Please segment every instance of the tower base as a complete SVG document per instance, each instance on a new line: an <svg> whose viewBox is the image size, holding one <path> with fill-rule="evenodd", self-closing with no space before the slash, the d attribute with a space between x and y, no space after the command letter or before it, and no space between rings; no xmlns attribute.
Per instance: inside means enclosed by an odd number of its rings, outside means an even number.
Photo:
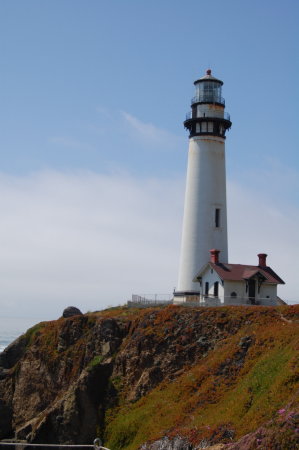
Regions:
<svg viewBox="0 0 299 450"><path fill-rule="evenodd" d="M173 295L174 295L173 300L173 304L190 303L198 303L200 300L200 292L198 291L175 291Z"/></svg>

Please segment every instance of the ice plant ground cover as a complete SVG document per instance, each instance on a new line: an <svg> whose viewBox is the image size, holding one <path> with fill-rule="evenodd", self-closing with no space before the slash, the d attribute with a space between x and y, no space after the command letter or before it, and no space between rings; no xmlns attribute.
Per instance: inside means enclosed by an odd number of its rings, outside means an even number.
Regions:
<svg viewBox="0 0 299 450"><path fill-rule="evenodd" d="M37 324L0 356L0 398L2 413L0 423L0 438L14 436L34 442L49 442L53 435L58 443L70 442L79 443L89 442L96 435L102 439L106 447L116 449L136 449L143 445L150 450L151 441L181 439L193 448L203 445L221 444L233 449L277 448L287 450L294 448L298 439L298 402L299 374L298 359L299 337L299 305L275 307L243 307L187 308L176 306L140 310L120 307L59 320Z"/></svg>

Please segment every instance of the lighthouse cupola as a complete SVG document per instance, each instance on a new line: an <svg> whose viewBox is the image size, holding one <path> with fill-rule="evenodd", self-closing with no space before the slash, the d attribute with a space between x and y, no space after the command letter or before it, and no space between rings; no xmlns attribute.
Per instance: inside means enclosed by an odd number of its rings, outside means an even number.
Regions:
<svg viewBox="0 0 299 450"><path fill-rule="evenodd" d="M222 95L222 81L212 76L210 68L208 69L205 76L199 79L194 82L195 88L195 95L191 101L191 112L188 113L185 120L184 125L190 132L190 137L204 135L217 136L225 138L225 131L231 127L230 117L229 114L224 111L225 107L225 101Z"/></svg>

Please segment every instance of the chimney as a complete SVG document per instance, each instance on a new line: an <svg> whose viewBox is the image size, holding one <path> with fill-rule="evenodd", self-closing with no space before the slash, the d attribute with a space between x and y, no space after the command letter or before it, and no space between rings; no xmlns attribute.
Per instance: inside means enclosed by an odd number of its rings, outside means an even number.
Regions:
<svg viewBox="0 0 299 450"><path fill-rule="evenodd" d="M219 263L219 256L220 250L215 249L211 249L210 252L210 262L217 264Z"/></svg>
<svg viewBox="0 0 299 450"><path fill-rule="evenodd" d="M264 253L261 253L257 255L259 259L259 264L257 264L261 267L267 267L266 259L268 255Z"/></svg>

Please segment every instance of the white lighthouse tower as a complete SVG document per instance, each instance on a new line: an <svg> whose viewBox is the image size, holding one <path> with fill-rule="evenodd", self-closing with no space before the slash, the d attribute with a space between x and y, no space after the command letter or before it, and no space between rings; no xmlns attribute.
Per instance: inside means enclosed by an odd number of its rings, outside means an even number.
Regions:
<svg viewBox="0 0 299 450"><path fill-rule="evenodd" d="M223 82L211 75L211 70L207 70L206 75L194 82L195 88L195 94L191 102L191 112L187 115L184 125L189 131L189 148L183 226L178 286L174 294L174 302L196 300L200 293L200 283L192 281L198 272L208 261L211 248L220 250L219 263L228 263L227 222L226 194L225 151L225 133L231 126L230 116L225 112L225 102L222 96L222 88Z"/></svg>

